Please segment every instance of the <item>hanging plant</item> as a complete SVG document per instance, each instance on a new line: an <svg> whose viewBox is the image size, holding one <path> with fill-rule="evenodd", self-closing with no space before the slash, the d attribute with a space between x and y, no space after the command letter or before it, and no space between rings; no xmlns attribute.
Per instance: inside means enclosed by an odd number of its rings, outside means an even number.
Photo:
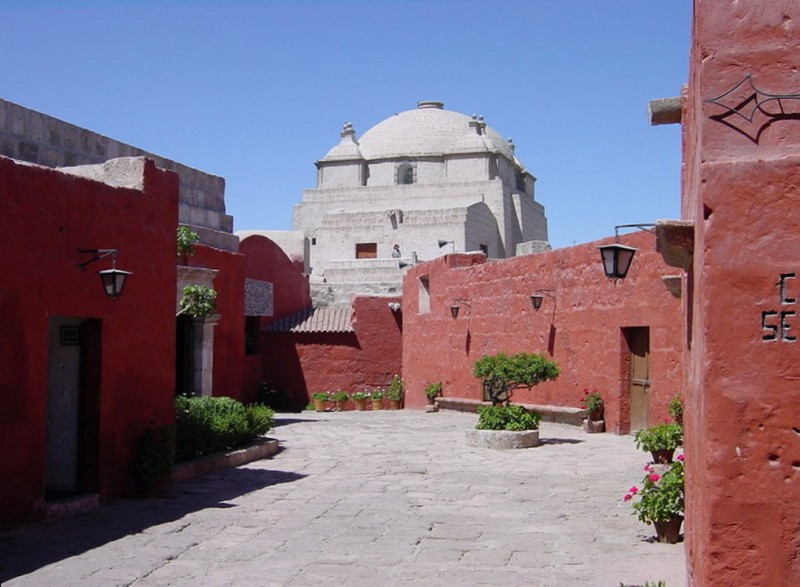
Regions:
<svg viewBox="0 0 800 587"><path fill-rule="evenodd" d="M180 309L178 313L188 315L194 318L205 318L213 314L216 310L216 301L217 293L213 288L203 285L194 284L185 286L182 293L182 297L179 303Z"/></svg>

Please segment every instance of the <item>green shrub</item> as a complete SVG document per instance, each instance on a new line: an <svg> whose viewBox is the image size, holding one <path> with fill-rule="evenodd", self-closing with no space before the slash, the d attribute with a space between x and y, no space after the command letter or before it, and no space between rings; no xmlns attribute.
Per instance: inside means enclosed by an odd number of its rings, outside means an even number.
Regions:
<svg viewBox="0 0 800 587"><path fill-rule="evenodd" d="M257 404L247 407L237 401L227 397L187 397L181 396L176 399L176 459L180 461L215 452L224 451L250 443L258 436L265 433L272 427L274 414L270 408Z"/></svg>
<svg viewBox="0 0 800 587"><path fill-rule="evenodd" d="M176 235L177 243L177 256L186 255L193 255L195 252L194 246L199 240L199 235L187 226L178 226Z"/></svg>
<svg viewBox="0 0 800 587"><path fill-rule="evenodd" d="M424 390L425 395L429 399L434 399L441 395L443 387L441 382L435 382L427 385Z"/></svg>
<svg viewBox="0 0 800 587"><path fill-rule="evenodd" d="M403 382L399 375L394 375L388 387L387 391L387 395L390 400L398 401L402 399L403 396L404 386Z"/></svg>
<svg viewBox="0 0 800 587"><path fill-rule="evenodd" d="M217 292L212 288L204 285L194 284L184 286L182 296L179 302L180 314L188 315L194 318L205 318L212 315L216 310L216 302Z"/></svg>
<svg viewBox="0 0 800 587"><path fill-rule="evenodd" d="M505 430L514 431L537 430L541 419L541 415L535 412L530 411L519 405L513 405L501 406L483 406L478 409L479 419L475 427L481 430Z"/></svg>
<svg viewBox="0 0 800 587"><path fill-rule="evenodd" d="M491 399L493 405L509 401L513 390L521 387L530 388L542 382L556 379L560 372L557 364L541 356L524 352L509 356L502 353L490 356L484 356L475 362L473 368L473 375L477 378L482 380L484 391Z"/></svg>
<svg viewBox="0 0 800 587"><path fill-rule="evenodd" d="M636 447L641 450L647 452L675 449L683 445L683 431L680 425L673 423L666 423L657 425L649 428L637 431L634 438Z"/></svg>

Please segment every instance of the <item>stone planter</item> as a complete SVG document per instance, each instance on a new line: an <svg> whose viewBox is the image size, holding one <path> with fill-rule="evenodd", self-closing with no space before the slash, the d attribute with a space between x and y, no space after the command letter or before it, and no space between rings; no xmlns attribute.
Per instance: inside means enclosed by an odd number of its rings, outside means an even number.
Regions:
<svg viewBox="0 0 800 587"><path fill-rule="evenodd" d="M467 431L466 435L468 445L470 446L494 449L516 449L534 447L539 445L539 430L516 431L494 430L482 430L472 429Z"/></svg>
<svg viewBox="0 0 800 587"><path fill-rule="evenodd" d="M585 432L590 433L600 433L605 432L605 425L604 420L600 420L584 419L582 423L582 428Z"/></svg>

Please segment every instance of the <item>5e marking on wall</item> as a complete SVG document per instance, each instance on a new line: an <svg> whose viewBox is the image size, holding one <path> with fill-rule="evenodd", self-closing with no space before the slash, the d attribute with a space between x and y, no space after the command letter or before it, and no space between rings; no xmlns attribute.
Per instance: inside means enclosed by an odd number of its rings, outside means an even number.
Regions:
<svg viewBox="0 0 800 587"><path fill-rule="evenodd" d="M791 328L790 319L796 315L796 311L792 310L771 310L761 312L761 327L763 332L762 339L765 342L796 342L796 336L790 333ZM779 292L779 301L782 306L792 306L797 303L797 298L789 297L787 280L796 278L796 273L784 273L780 275L778 284Z"/></svg>

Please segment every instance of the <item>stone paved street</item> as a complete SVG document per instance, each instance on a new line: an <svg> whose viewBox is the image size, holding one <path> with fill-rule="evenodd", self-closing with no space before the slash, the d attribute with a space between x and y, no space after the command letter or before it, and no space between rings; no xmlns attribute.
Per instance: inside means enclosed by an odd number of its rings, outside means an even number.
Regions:
<svg viewBox="0 0 800 587"><path fill-rule="evenodd" d="M540 447L510 452L467 447L464 431L475 423L476 415L451 412L385 411L279 415L273 436L281 440L282 450L275 457L174 486L163 498L119 501L85 514L35 524L0 534L0 581L5 586L197 586L434 585L617 586L663 580L671 587L684 585L684 546L650 543L654 530L637 521L620 499L627 489L641 480L646 454L635 450L631 438L604 434L589 435L574 427L543 423Z"/></svg>

